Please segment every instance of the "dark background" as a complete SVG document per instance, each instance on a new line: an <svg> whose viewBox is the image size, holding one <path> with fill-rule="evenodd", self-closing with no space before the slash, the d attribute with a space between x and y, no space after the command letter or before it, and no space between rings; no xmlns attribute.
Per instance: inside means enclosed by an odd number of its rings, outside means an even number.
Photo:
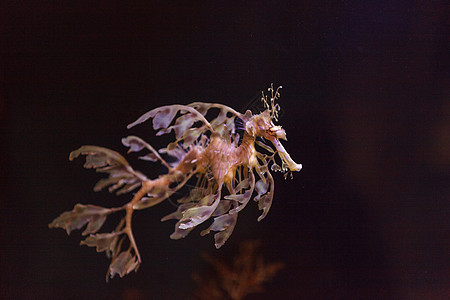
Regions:
<svg viewBox="0 0 450 300"><path fill-rule="evenodd" d="M261 250L267 261L282 261L287 265L266 287L266 294L256 294L248 299L444 299L450 295L450 184L450 119L448 45L448 3L436 1L338 1L250 2L244 5L197 3L163 3L113 5L106 1L1 1L1 75L0 105L2 165L1 190L1 297L31 299L130 299L134 296L152 299L188 299L195 289L192 273L205 274L209 267L199 254L206 252L226 260L236 254L241 240L261 240ZM201 238L197 229L182 241L169 240L174 222L159 223L160 218L175 209L169 202L134 214L136 237L144 262L137 273L105 283L108 260L87 246L79 247L80 233L75 231L69 238L63 230L48 230L47 225L52 219L79 202L116 207L130 198L92 192L92 187L101 176L82 168L82 160L68 162L68 153L84 144L102 145L126 153L119 140L130 133L125 126L145 112L160 105L201 101L220 102L242 111L271 83L283 85L280 103L283 113L280 123L286 129L289 140L283 144L296 162L303 163L303 170L290 181L277 174L274 203L268 216L259 224L257 207L253 202L242 212L234 233L224 247L215 251L212 234ZM165 145L147 125L131 130L158 148ZM161 167L130 161L151 177L159 175Z"/></svg>

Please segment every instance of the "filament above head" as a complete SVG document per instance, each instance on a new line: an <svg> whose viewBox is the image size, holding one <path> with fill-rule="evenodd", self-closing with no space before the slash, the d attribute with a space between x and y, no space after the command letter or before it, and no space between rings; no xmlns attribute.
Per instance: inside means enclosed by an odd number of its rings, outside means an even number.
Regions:
<svg viewBox="0 0 450 300"><path fill-rule="evenodd" d="M263 92L262 93L261 101L263 102L265 107L270 113L271 119L278 121L278 113L280 109L279 103L275 103L276 100L280 98L281 94L280 96L279 90L283 87L281 86L277 87L277 89L275 90L272 83L268 90L271 94L270 102L270 106L268 100L268 95Z"/></svg>

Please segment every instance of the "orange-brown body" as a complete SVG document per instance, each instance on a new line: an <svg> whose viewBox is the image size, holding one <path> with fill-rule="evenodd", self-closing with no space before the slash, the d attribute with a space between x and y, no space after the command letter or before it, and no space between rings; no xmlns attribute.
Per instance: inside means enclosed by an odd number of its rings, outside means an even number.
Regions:
<svg viewBox="0 0 450 300"><path fill-rule="evenodd" d="M189 194L177 200L180 204L177 210L161 220L176 219L175 231L170 237L174 239L184 238L192 229L213 217L213 223L207 229L202 231L203 235L215 230L215 244L217 248L221 247L230 236L237 221L238 212L242 210L253 197L263 212L258 221L262 220L267 214L270 208L274 193L274 181L269 169L287 174L294 171L300 171L301 165L294 162L278 140L287 138L285 132L281 127L274 124L273 120L277 121L279 106L274 103L280 94L271 87L270 105L264 93L262 99L267 109L262 113L254 115L248 110L244 115L222 104L196 102L189 105L173 105L157 108L146 113L128 127L132 127L153 118L153 127L159 135L174 132L176 140L158 151L141 139L135 136L126 137L121 141L132 152L149 151L142 159L161 162L169 171L154 179L150 179L130 166L125 158L115 151L96 146L83 146L69 155L71 160L82 154L87 156L85 166L110 175L99 181L94 188L96 192L108 186L111 192L127 193L137 189L131 201L122 206L113 208L105 208L97 206L77 204L73 210L63 213L51 223L49 227L62 227L69 233L88 224L82 235L89 235L81 244L97 247L97 251L105 251L108 256L112 258L108 273L112 277L116 274L122 276L138 268L142 261L132 231L132 215L135 210L143 209L156 205L171 196L195 176L198 181ZM127 214L112 233L97 233L108 215L123 209ZM235 120L241 120L243 127L241 140L235 126ZM208 122L208 110L219 110L219 114ZM167 163L161 155L167 155L175 158L175 162ZM281 158L282 166L278 165L275 160L276 153ZM258 145L269 154L258 151L254 145ZM124 243L128 238L128 249Z"/></svg>

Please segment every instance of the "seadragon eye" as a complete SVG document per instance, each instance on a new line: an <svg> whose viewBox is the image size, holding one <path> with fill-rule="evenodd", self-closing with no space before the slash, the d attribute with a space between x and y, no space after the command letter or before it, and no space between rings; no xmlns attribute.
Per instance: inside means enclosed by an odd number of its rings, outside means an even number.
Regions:
<svg viewBox="0 0 450 300"><path fill-rule="evenodd" d="M274 133L282 129L282 127L278 125L276 126L274 126L269 129L270 132Z"/></svg>
<svg viewBox="0 0 450 300"><path fill-rule="evenodd" d="M277 125L272 127L268 130L270 135L271 135L279 139L282 139L286 140L286 135L285 131L281 126Z"/></svg>

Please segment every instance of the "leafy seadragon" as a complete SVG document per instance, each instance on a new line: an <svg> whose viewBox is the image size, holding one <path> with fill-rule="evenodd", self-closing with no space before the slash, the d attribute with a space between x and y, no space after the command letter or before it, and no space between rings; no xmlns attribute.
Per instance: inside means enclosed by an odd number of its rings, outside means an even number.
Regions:
<svg viewBox="0 0 450 300"><path fill-rule="evenodd" d="M139 267L141 259L132 231L132 215L134 211L151 207L163 201L175 193L191 179L196 178L195 187L191 189L188 195L178 200L179 205L176 211L164 217L162 221L173 219L177 220L174 233L170 236L173 240L183 238L198 225L213 217L213 222L201 235L207 234L211 231L218 232L214 235L216 248L221 247L231 235L237 221L238 214L253 197L262 213L257 221L261 221L267 214L270 208L274 194L274 181L269 169L285 173L285 178L291 171L300 171L303 165L295 163L278 139L286 139L285 130L272 122L278 120L279 105L274 102L280 97L279 90L270 86L271 98L262 93L265 111L255 115L249 110L242 114L223 104L196 102L186 105L170 105L157 108L146 113L127 127L131 128L152 118L157 137L174 131L176 140L158 151L139 137L131 136L122 139L122 143L129 148L128 153L144 151L149 152L139 158L150 161L162 163L169 171L155 179L149 179L142 173L133 169L123 156L112 150L96 146L84 146L70 153L70 161L81 155L86 155L85 168L92 168L109 175L95 184L94 191L99 191L108 187L110 192L122 194L137 190L130 202L120 207L106 208L92 205L76 204L73 210L63 213L49 224L49 228L63 228L69 233L86 225L83 235L89 235L80 243L88 246L95 247L98 252L104 251L111 261L107 275L113 278L117 273L122 277ZM125 216L111 233L97 233L103 225L108 215L119 211L125 211ZM218 115L209 122L206 117L209 111L214 109L219 111ZM281 159L281 166L276 163L275 158L276 153ZM264 149L266 153L257 151L255 144ZM172 157L172 162L167 162L163 157ZM274 146L275 150L267 144L267 140ZM239 132L244 133L241 138Z"/></svg>

